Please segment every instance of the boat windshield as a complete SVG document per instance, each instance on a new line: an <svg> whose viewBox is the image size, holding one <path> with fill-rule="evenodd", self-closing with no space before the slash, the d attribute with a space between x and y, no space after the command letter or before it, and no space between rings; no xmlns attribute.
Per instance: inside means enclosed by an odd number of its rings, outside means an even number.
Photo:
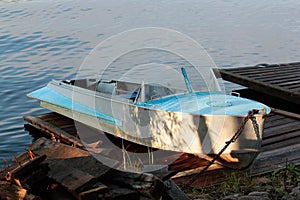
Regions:
<svg viewBox="0 0 300 200"><path fill-rule="evenodd" d="M179 89L166 87L165 86L154 83L150 84L146 84L142 83L142 84L127 82L123 81L107 80L100 80L97 85L96 90L97 92L104 93L110 95L114 97L119 97L129 99L136 102L136 101L143 102L159 98L182 92L183 94L184 90L180 91L177 90Z"/></svg>

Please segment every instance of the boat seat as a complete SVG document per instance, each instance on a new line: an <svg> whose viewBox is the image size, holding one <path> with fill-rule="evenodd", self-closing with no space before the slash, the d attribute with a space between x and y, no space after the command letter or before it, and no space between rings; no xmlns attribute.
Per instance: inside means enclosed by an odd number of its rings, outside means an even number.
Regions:
<svg viewBox="0 0 300 200"><path fill-rule="evenodd" d="M109 83L105 82L99 82L98 87L97 85L96 91L109 94L115 94L115 89L116 85L113 81L113 83L107 82Z"/></svg>
<svg viewBox="0 0 300 200"><path fill-rule="evenodd" d="M128 99L133 100L137 97L137 91L132 92L134 93L119 94L117 95L116 96Z"/></svg>

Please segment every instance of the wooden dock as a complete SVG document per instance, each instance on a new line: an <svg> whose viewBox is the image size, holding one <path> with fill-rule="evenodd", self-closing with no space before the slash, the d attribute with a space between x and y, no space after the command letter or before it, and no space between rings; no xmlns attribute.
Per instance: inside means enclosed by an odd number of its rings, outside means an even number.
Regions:
<svg viewBox="0 0 300 200"><path fill-rule="evenodd" d="M168 196L167 199L179 199L177 195L181 195L180 199L188 199L186 195L179 189L177 185L184 184L198 173L207 165L209 161L205 159L201 159L191 154L173 154L179 158L171 163L167 163L167 168L153 174L129 173L121 172L107 167L95 159L89 152L85 150L78 137L76 128L73 120L65 117L56 113L47 113L36 116L25 116L24 119L30 123L24 126L33 134L35 138L39 138L28 147L26 152L14 158L14 163L10 166L6 166L4 170L0 171L0 178L6 180L29 185L31 189L36 190L41 195L55 195L49 199L56 199L55 194L66 199L93 199L97 198L108 199L119 199L121 198L140 199L142 195L144 199L158 199L162 196ZM273 109L271 114L266 118L262 144L262 150L251 166L244 170L239 172L243 173L246 172L252 176L255 176L268 173L285 167L287 161L300 165L300 115L276 109ZM230 169L225 168L217 162L208 169L205 174L195 181L191 186L195 188L199 188L221 183L225 178L225 174L234 171ZM0 187L5 187L6 182L1 182ZM7 185L7 187L15 190L19 189ZM103 149L107 148L104 142ZM93 128L86 127L93 131ZM141 147L134 147L135 150ZM104 138L109 138L104 134Z"/></svg>
<svg viewBox="0 0 300 200"><path fill-rule="evenodd" d="M272 64L270 65L264 64L248 67L225 69L219 70L221 75L223 79L245 86L252 90L280 99L286 102L294 104L300 106L300 62L295 63L281 64Z"/></svg>
<svg viewBox="0 0 300 200"><path fill-rule="evenodd" d="M284 167L287 160L300 166L300 115L276 109L272 109L271 113L266 119L264 128L261 152L251 166L245 170L253 176L264 174ZM27 129L32 130L32 128L42 131L42 134L47 134L49 138L54 138L59 141L76 146L81 147L73 120L65 117L56 113L49 113L37 116L25 116L24 119L30 123L30 125L26 125ZM173 175L173 180L177 183L182 184L204 168L209 162L208 160L199 158L190 154L182 154L174 153L173 156L179 157L172 163L166 163L169 173ZM222 180L221 178L228 169L223 167L220 163L217 162L210 167L207 172L192 185L196 188L216 184ZM103 135L103 141L107 140L107 136L103 133L98 133ZM87 126L86 129L92 131L98 131ZM107 148L104 141L103 144L103 148ZM112 150L111 155L116 154ZM68 136L64 134L68 132ZM66 139L70 137L70 140ZM159 158L163 160L165 158Z"/></svg>

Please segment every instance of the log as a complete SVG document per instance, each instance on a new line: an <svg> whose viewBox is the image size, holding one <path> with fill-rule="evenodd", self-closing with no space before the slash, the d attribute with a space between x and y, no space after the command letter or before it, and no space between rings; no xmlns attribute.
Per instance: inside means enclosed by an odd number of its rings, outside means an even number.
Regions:
<svg viewBox="0 0 300 200"><path fill-rule="evenodd" d="M120 186L124 186L139 192L142 195L152 199L160 199L162 196L167 190L167 189L163 182L158 178L152 174L146 173L125 172L112 169L107 173L101 177L101 181L105 183L105 182L109 182Z"/></svg>

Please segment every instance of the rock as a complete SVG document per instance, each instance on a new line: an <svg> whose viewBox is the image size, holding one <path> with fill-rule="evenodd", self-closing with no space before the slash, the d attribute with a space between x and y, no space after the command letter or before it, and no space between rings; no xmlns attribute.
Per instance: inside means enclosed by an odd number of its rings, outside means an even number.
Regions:
<svg viewBox="0 0 300 200"><path fill-rule="evenodd" d="M196 199L192 199L195 200L207 200L207 198L198 198Z"/></svg>
<svg viewBox="0 0 300 200"><path fill-rule="evenodd" d="M270 200L269 196L270 196L268 192L263 192L253 191L255 192L251 192L246 196L241 196L237 199L240 200Z"/></svg>
<svg viewBox="0 0 300 200"><path fill-rule="evenodd" d="M251 196L247 195L249 196L241 196L237 199L240 200L269 200L271 199L267 197L257 196Z"/></svg>
<svg viewBox="0 0 300 200"><path fill-rule="evenodd" d="M226 196L222 199L225 200L237 200L239 196L239 194L233 194L231 195Z"/></svg>
<svg viewBox="0 0 300 200"><path fill-rule="evenodd" d="M240 189L242 193L246 195L250 193L252 190L253 189L249 186L240 186Z"/></svg>
<svg viewBox="0 0 300 200"><path fill-rule="evenodd" d="M267 192L263 192L253 191L255 192L251 192L247 195L250 196L254 196L265 197L269 198L270 194Z"/></svg>
<svg viewBox="0 0 300 200"><path fill-rule="evenodd" d="M292 196L296 198L296 199L300 199L300 186L293 188L291 193L289 194Z"/></svg>
<svg viewBox="0 0 300 200"><path fill-rule="evenodd" d="M290 194L286 194L280 199L283 200L300 200L298 198L294 197L293 198Z"/></svg>
<svg viewBox="0 0 300 200"><path fill-rule="evenodd" d="M267 184L272 182L269 178L263 177L260 177L253 179L253 183L258 184Z"/></svg>

